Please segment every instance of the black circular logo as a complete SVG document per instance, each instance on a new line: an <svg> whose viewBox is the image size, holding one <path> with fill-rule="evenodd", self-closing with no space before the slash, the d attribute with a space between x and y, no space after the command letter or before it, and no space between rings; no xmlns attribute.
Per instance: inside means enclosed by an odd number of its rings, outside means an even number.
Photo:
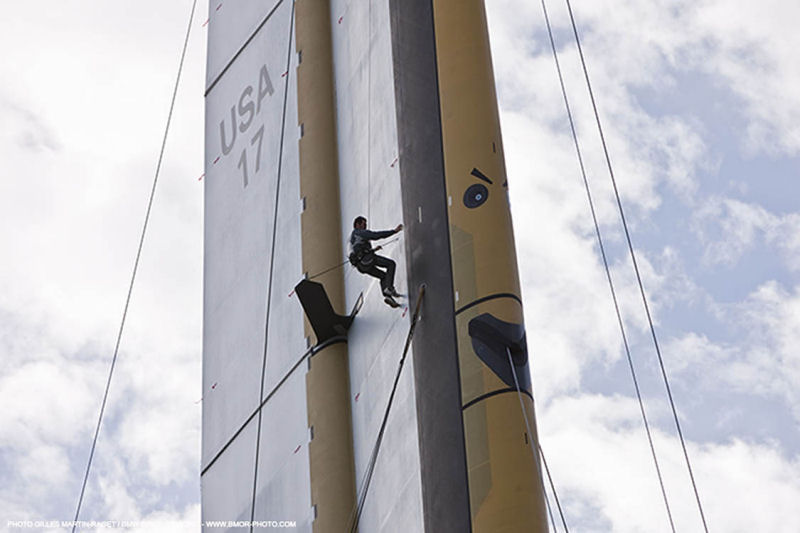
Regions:
<svg viewBox="0 0 800 533"><path fill-rule="evenodd" d="M481 184L472 184L465 192L463 200L467 208L476 208L483 204L487 199L489 193L487 187Z"/></svg>

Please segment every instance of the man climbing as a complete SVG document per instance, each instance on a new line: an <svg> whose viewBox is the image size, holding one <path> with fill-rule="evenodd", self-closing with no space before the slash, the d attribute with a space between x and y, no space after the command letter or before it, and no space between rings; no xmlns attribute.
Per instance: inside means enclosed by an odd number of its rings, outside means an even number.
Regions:
<svg viewBox="0 0 800 533"><path fill-rule="evenodd" d="M376 254L370 243L371 240L383 239L402 231L404 225L400 224L394 229L382 231L371 231L367 229L367 221L365 217L359 216L354 219L352 232L350 238L350 246L351 252L349 256L350 262L362 273L378 278L387 304L393 307L399 307L399 303L393 298L399 296L394 287L394 277L396 265L393 260ZM385 268L383 271L380 267Z"/></svg>

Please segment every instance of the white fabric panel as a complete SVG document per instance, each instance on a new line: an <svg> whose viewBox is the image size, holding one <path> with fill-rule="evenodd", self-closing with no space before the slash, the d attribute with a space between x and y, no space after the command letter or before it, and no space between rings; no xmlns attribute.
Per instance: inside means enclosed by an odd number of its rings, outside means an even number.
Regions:
<svg viewBox="0 0 800 533"><path fill-rule="evenodd" d="M354 217L364 215L371 230L393 229L402 220L401 192L397 159L397 138L388 0L332 0L332 25L343 237L349 237ZM349 334L349 344L356 482L360 485L380 426L410 323L411 309L403 316L403 309L392 310L383 301L377 280L358 273L347 265L346 294L349 309L361 291L366 293L365 303ZM360 523L361 531L423 531L416 413L413 386L413 357L409 350ZM403 293L417 288L407 288L406 279L404 233L399 233L400 241L389 245L380 253L397 261L396 289Z"/></svg>
<svg viewBox="0 0 800 533"><path fill-rule="evenodd" d="M258 405L264 349L265 318L281 124L285 78L280 75L285 71L291 3L281 6L236 62L206 98L206 139L204 289L204 359L203 462L204 466ZM300 261L298 252L282 256L278 270L291 269L298 278ZM299 223L282 227L287 234L280 235L281 240L299 239ZM288 128L284 151L298 151L294 128ZM283 172L282 183L298 182L296 164ZM282 195L282 208L292 209L299 222L298 204ZM302 349L302 334L298 334L296 354ZM231 112L237 124L233 128ZM247 169L247 183L245 187L245 165Z"/></svg>
<svg viewBox="0 0 800 533"><path fill-rule="evenodd" d="M202 521L227 521L250 520L257 425L257 420L253 419L231 445L201 478L201 506ZM204 528L203 531L222 531L217 528Z"/></svg>
<svg viewBox="0 0 800 533"><path fill-rule="evenodd" d="M237 1L224 4L216 14L230 18L210 19L215 29L209 34L209 64L242 45L272 5L279 6L207 95L206 113L205 237L202 467L206 467L306 350L303 328L303 311L296 297L287 297L301 277L301 252L297 114L294 43L289 44L292 2ZM301 365L275 392L262 409L261 442L256 495L256 520L295 521L300 531L308 531L311 517L305 379L306 365ZM204 519L250 520L258 422L257 414L202 477ZM279 196L263 398L260 393L265 344L265 330L276 192ZM277 189L284 95L288 83L280 184ZM289 440L302 445L295 453L296 444L286 453ZM287 57L292 61L287 73Z"/></svg>
<svg viewBox="0 0 800 533"><path fill-rule="evenodd" d="M272 13L279 4L289 4L291 0L210 0L208 19L206 23L208 38L206 88L214 81L265 19Z"/></svg>
<svg viewBox="0 0 800 533"><path fill-rule="evenodd" d="M259 467L255 514L255 521L295 521L298 527L292 531L311 531L311 508L309 480L310 476L308 450L309 434L307 422L307 407L305 399L305 382L307 365L301 365L279 389L262 410L261 446L259 452Z"/></svg>

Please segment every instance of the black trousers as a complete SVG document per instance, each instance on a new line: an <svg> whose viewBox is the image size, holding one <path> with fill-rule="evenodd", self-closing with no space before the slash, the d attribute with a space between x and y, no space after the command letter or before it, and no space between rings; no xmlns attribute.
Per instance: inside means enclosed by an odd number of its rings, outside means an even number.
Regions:
<svg viewBox="0 0 800 533"><path fill-rule="evenodd" d="M379 279L383 291L387 289L394 290L394 279L396 264L393 260L376 254L371 254L373 260L369 266L362 264L358 270L361 272ZM386 268L383 271L380 267Z"/></svg>

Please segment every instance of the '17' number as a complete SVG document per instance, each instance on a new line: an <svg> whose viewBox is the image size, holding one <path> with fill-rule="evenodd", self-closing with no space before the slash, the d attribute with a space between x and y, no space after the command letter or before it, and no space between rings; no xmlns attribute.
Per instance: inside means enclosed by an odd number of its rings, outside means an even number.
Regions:
<svg viewBox="0 0 800 533"><path fill-rule="evenodd" d="M257 143L255 172L256 174L260 169L260 163L264 130L263 124L260 129L255 134L251 140L250 144L253 146ZM243 180L243 186L247 187L249 180L247 158L247 148L243 148L237 167L242 170Z"/></svg>

